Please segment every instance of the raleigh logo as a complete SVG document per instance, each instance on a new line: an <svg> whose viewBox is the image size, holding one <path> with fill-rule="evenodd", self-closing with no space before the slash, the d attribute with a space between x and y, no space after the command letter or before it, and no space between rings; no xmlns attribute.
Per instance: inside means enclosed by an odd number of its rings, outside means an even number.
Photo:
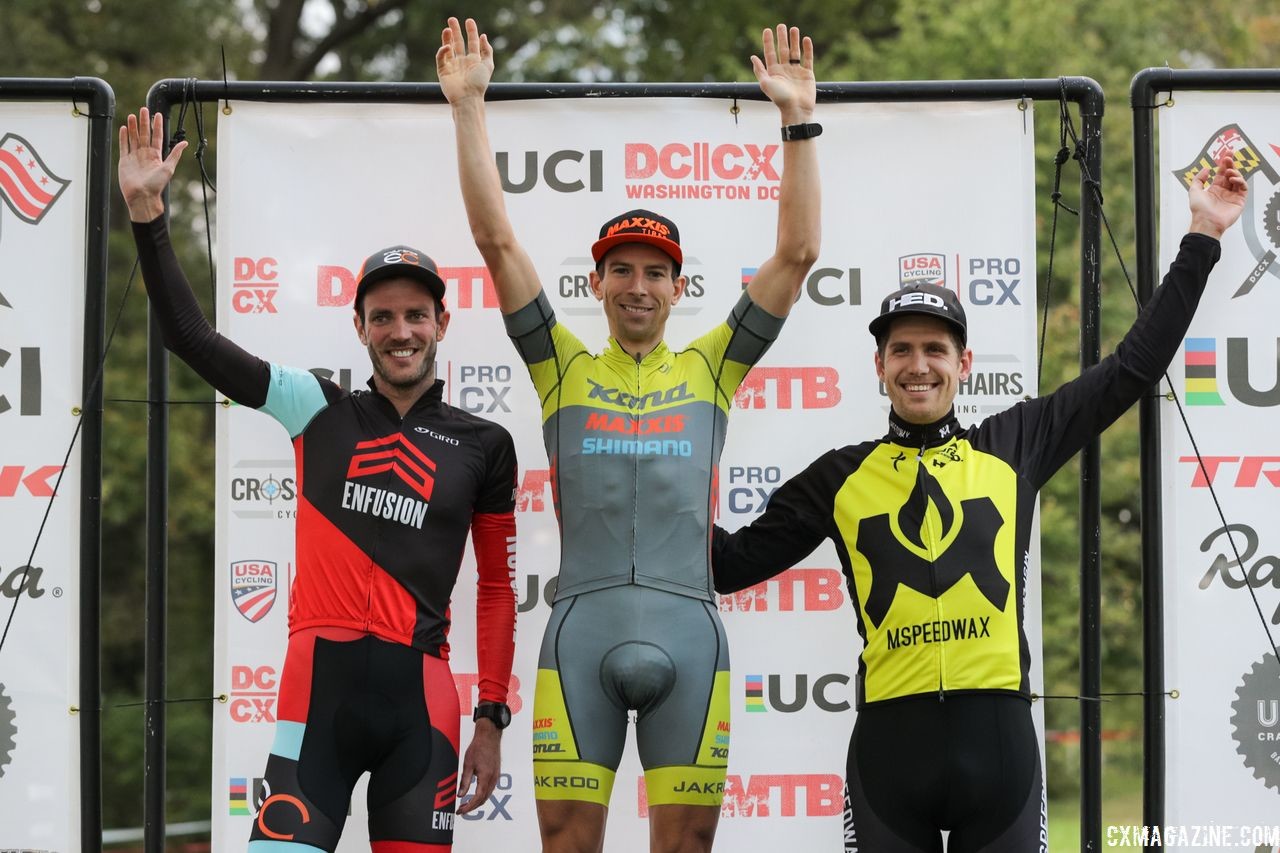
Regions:
<svg viewBox="0 0 1280 853"><path fill-rule="evenodd" d="M640 142L626 144L624 170L626 196L635 199L669 199L774 200L778 199L780 175L773 162L781 147L778 143L760 146L748 144L714 144L709 142L669 143L660 147Z"/></svg>
<svg viewBox="0 0 1280 853"><path fill-rule="evenodd" d="M1224 154L1229 153L1235 166L1247 182L1251 182L1258 173L1272 184L1272 194L1264 207L1260 232L1252 192L1248 204L1249 215L1242 218L1242 232L1247 245L1258 262L1233 295L1234 299L1248 294L1265 274L1280 278L1280 264L1276 264L1277 252L1280 247L1280 175L1262 156L1261 149L1248 138L1238 124L1232 122L1216 131L1189 165L1173 172L1188 189L1201 169L1209 168L1211 177L1217 174L1217 162ZM1280 155L1280 148L1272 143L1271 150Z"/></svg>
<svg viewBox="0 0 1280 853"><path fill-rule="evenodd" d="M260 621L271 609L276 599L277 591L277 563L269 561L250 560L233 562L230 567L231 595L236 608L245 619L252 623Z"/></svg>
<svg viewBox="0 0 1280 853"><path fill-rule="evenodd" d="M896 537L888 513L863 519L859 525L856 548L874 569L871 588L865 602L866 615L876 628L882 624L896 596L899 586L904 586L930 598L942 595L967 575L987 600L999 610L1004 610L1011 584L1000 572L994 558L994 535L1005 523L989 496L961 500L959 518L934 477L925 476L917 479L916 486L898 513L898 527L910 540L909 546ZM931 562L917 554L928 551L921 534L925 524L919 508L929 515L930 506L936 518L929 525L942 531L937 545L943 549Z"/></svg>
<svg viewBox="0 0 1280 853"><path fill-rule="evenodd" d="M1231 524L1226 527L1214 530L1201 543L1200 550L1207 554L1217 539L1224 539L1218 547L1220 552L1214 558L1209 568L1198 584L1199 589L1206 590L1211 586L1215 577L1220 577L1227 589L1240 589L1246 586L1259 590L1269 586L1280 592L1280 559L1273 555L1260 556L1252 566L1246 565L1258 551L1259 539L1257 532L1250 526L1243 524ZM1271 624L1280 624L1280 603L1272 613ZM1239 552L1239 560L1235 560L1235 553L1230 540L1234 540Z"/></svg>
<svg viewBox="0 0 1280 853"><path fill-rule="evenodd" d="M1269 360L1265 354L1261 357L1277 368L1276 378L1271 389L1260 390L1253 386L1250 379L1250 345L1262 343L1256 339L1232 337L1226 339L1225 369L1227 390L1236 401L1252 407L1268 408L1280 405L1280 337L1274 341L1275 351ZM1188 406L1225 406L1218 379L1219 374L1217 354L1218 342L1215 338L1186 338L1184 347L1185 369L1185 401Z"/></svg>

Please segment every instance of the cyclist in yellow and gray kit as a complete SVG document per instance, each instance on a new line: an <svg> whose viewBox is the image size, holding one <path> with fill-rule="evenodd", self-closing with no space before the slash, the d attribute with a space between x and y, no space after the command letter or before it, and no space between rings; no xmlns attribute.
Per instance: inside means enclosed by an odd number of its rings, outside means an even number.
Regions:
<svg viewBox="0 0 1280 853"><path fill-rule="evenodd" d="M663 342L667 316L685 291L678 227L653 211L632 210L607 220L592 250L591 288L603 307L611 337L604 352L595 356L558 321L536 271L509 222L485 124L484 97L493 68L492 49L473 21L450 20L436 58L441 86L453 108L462 191L474 238L495 283L506 326L536 385L561 532L562 553L558 588L540 657L534 708L534 776L544 851L599 851L610 795L625 741L628 711L636 711L638 748L645 774L653 851L709 850L720 812L729 748L728 652L710 581L709 529L717 496L717 467L735 389L776 336L818 252L820 199L812 117L816 98L811 41L783 25L763 33L763 59L751 58L761 88L779 110L784 142L776 247L722 323L677 353Z"/></svg>
<svg viewBox="0 0 1280 853"><path fill-rule="evenodd" d="M941 853L944 829L949 853L1023 853L1045 849L1043 787L1038 744L1030 710L1029 651L1023 625L1023 600L1036 495L1047 479L1159 380L1178 350L1220 251L1218 239L1239 217L1248 187L1227 156L1212 179L1204 169L1190 187L1191 226L1163 283L1112 354L1051 394L1023 402L967 428L959 424L951 404L972 366L964 310L953 291L928 283L890 293L869 328L876 340L875 368L891 402L887 435L828 452L776 490L760 518L736 533L715 530L713 557L716 590L726 594L759 583L803 559L828 537L835 543L864 645L858 664L858 713L847 755L844 849L880 853Z"/></svg>

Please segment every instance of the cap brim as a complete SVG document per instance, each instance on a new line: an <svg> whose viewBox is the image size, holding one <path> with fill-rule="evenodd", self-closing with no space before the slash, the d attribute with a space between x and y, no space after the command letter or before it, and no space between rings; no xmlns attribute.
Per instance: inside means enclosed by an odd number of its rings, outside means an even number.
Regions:
<svg viewBox="0 0 1280 853"><path fill-rule="evenodd" d="M868 328L871 334L878 338L894 320L907 316L927 316L936 318L945 322L960 332L961 340L967 343L967 330L965 326L948 314L922 308L905 308L879 315L869 323Z"/></svg>
<svg viewBox="0 0 1280 853"><path fill-rule="evenodd" d="M627 243L642 243L654 246L673 258L677 264L683 264L683 256L679 244L666 238L642 234L626 233L620 233L598 240L592 247L592 256L594 261L599 262L609 250L619 245Z"/></svg>
<svg viewBox="0 0 1280 853"><path fill-rule="evenodd" d="M364 292L369 286L388 279L404 277L419 281L426 285L434 297L441 300L445 299L446 287L443 280L436 274L427 268L410 264L400 264L381 267L370 272L361 278L357 286L357 296Z"/></svg>

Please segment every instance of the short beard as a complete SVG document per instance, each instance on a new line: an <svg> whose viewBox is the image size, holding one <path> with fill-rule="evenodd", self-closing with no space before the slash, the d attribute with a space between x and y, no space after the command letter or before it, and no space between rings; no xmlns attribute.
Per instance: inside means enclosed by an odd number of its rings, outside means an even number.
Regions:
<svg viewBox="0 0 1280 853"><path fill-rule="evenodd" d="M381 355L375 351L372 345L367 345L368 352L375 374L389 386L400 390L411 389L421 383L433 374L435 364L436 348L433 343L427 347L420 369L415 374L408 378L399 380L393 379L384 369Z"/></svg>

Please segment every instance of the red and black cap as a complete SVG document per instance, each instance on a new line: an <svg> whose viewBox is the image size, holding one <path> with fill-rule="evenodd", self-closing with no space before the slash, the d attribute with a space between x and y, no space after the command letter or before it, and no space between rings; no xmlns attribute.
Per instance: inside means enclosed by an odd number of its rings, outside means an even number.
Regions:
<svg viewBox="0 0 1280 853"><path fill-rule="evenodd" d="M958 330L962 343L967 342L967 321L964 309L955 293L946 287L923 282L906 286L887 295L882 302L879 315L869 323L869 331L878 339L887 330L891 322L899 317L909 315L925 315L937 317L949 323Z"/></svg>
<svg viewBox="0 0 1280 853"><path fill-rule="evenodd" d="M371 285L389 278L407 277L424 283L435 298L443 302L446 289L435 262L425 253L405 245L397 245L375 252L365 260L359 272L356 293L357 305Z"/></svg>
<svg viewBox="0 0 1280 853"><path fill-rule="evenodd" d="M601 227L598 240L592 245L592 258L598 263L611 248L624 243L645 243L656 247L673 258L677 265L683 264L683 256L679 241L679 230L672 221L654 212L642 209L634 209L612 218Z"/></svg>

